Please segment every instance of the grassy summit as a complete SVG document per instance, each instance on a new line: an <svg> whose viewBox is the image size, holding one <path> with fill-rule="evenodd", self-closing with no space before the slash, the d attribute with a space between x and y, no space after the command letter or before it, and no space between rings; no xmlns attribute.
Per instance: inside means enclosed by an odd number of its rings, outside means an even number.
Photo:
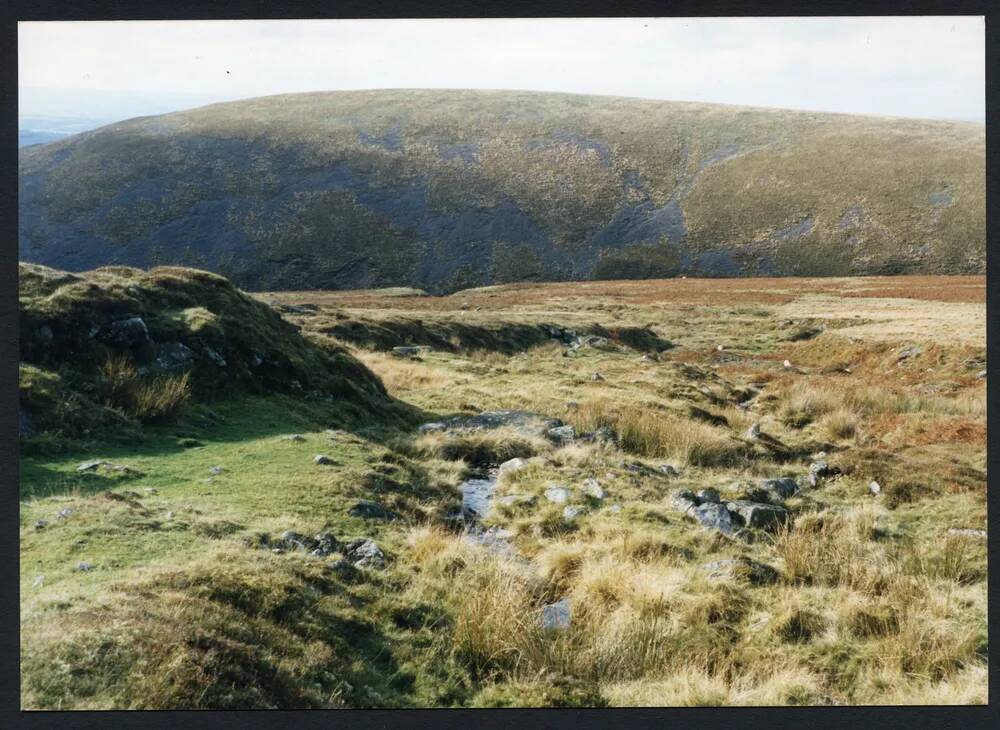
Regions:
<svg viewBox="0 0 1000 730"><path fill-rule="evenodd" d="M501 91L389 90L298 94L259 98L121 122L61 141L20 151L21 258L74 271L109 264L181 264L214 270L253 290L406 286L441 291L508 281L668 277L680 273L710 275L825 275L867 273L981 273L985 266L984 126L975 124L866 117L608 97Z"/></svg>

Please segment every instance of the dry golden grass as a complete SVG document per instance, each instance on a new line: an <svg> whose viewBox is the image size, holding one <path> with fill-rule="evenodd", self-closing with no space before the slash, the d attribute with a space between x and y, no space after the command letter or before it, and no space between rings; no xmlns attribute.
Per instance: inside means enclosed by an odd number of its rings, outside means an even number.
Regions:
<svg viewBox="0 0 1000 730"><path fill-rule="evenodd" d="M188 373L173 377L142 377L130 360L120 357L107 359L100 367L108 405L120 409L130 416L145 422L167 420L176 417L190 399L191 395Z"/></svg>

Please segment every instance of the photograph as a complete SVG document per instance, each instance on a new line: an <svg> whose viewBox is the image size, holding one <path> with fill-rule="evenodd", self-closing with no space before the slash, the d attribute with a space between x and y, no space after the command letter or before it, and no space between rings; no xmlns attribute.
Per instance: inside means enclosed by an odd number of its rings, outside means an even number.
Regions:
<svg viewBox="0 0 1000 730"><path fill-rule="evenodd" d="M986 24L984 15L742 17L18 20L16 31L16 181L17 309L9 342L18 364L18 435L9 459L18 497L10 591L21 717L41 720L52 711L557 708L988 706ZM456 713L422 714L428 724Z"/></svg>

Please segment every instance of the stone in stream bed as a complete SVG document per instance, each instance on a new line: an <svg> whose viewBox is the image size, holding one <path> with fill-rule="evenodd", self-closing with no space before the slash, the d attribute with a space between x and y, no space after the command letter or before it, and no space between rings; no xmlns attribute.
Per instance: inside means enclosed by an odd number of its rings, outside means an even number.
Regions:
<svg viewBox="0 0 1000 730"><path fill-rule="evenodd" d="M488 514L491 507L491 500L496 487L496 479L475 478L466 480L459 486L462 496L462 515L467 519L484 519Z"/></svg>
<svg viewBox="0 0 1000 730"><path fill-rule="evenodd" d="M498 477L502 476L505 474L512 473L524 468L528 462L522 458L516 457L504 462L499 466L498 473Z"/></svg>

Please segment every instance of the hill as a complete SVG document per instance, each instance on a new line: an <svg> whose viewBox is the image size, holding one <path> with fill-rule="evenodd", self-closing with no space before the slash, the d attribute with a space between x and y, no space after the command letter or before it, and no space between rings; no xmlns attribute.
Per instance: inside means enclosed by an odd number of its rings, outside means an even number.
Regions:
<svg viewBox="0 0 1000 730"><path fill-rule="evenodd" d="M867 117L596 96L500 91L387 90L298 94L266 97L125 121L20 152L20 258L73 271L111 264L138 266L180 264L218 271L246 289L417 287L438 292L507 281L665 277L681 273L707 276L981 273L985 270L985 129L978 124Z"/></svg>
<svg viewBox="0 0 1000 730"><path fill-rule="evenodd" d="M222 277L206 272L176 267L159 267L148 272L116 266L76 275L33 264L20 264L19 275L21 437L25 446L56 446L111 437L136 438L139 424L173 419L190 400L202 404L228 395L262 393L310 394L312 400L336 404L336 411L369 417L390 405L380 380L339 345L320 336L306 338L272 308L243 294Z"/></svg>

